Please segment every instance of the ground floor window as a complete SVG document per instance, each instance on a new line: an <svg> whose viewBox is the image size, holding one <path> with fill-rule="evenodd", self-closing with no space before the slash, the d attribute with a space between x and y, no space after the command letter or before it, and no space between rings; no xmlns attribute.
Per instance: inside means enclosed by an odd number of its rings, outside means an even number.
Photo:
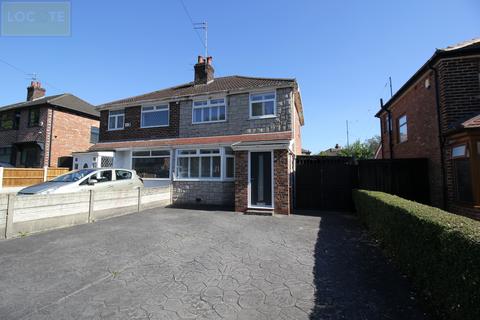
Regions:
<svg viewBox="0 0 480 320"><path fill-rule="evenodd" d="M144 178L161 179L170 179L170 150L146 150L144 151L133 151L132 156L132 169L134 169L140 177Z"/></svg>
<svg viewBox="0 0 480 320"><path fill-rule="evenodd" d="M452 153L452 158L454 181L454 189L457 201L472 203L474 199L473 197L472 184L472 177L470 163L470 155L468 147L466 144L461 144L453 147L451 151Z"/></svg>
<svg viewBox="0 0 480 320"><path fill-rule="evenodd" d="M11 159L12 149L11 147L1 147L0 150L0 162L5 163L11 163Z"/></svg>
<svg viewBox="0 0 480 320"><path fill-rule="evenodd" d="M233 150L230 148L208 148L203 149L187 149L177 150L176 173L176 179L212 180L233 179L234 175L234 159Z"/></svg>

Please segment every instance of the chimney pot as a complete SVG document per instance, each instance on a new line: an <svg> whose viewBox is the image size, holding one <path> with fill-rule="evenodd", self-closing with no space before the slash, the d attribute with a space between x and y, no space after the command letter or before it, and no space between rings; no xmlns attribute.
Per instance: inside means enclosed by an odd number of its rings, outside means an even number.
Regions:
<svg viewBox="0 0 480 320"><path fill-rule="evenodd" d="M37 81L31 81L30 85L27 89L27 101L32 101L32 100L44 97L45 95L46 90L45 89L41 87L41 83Z"/></svg>
<svg viewBox="0 0 480 320"><path fill-rule="evenodd" d="M205 61L205 58L201 56L198 56L198 62L194 67L195 70L194 75L194 81L195 85L202 84L206 84L214 80L214 69L212 65L212 58L210 55Z"/></svg>

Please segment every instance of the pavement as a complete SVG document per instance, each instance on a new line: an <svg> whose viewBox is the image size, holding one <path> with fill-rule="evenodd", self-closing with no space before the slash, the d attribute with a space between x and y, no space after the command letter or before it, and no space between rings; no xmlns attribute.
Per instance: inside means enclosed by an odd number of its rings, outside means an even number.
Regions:
<svg viewBox="0 0 480 320"><path fill-rule="evenodd" d="M0 319L292 319L426 319L407 281L386 260L377 246L368 236L354 216L340 213L323 213L319 216L246 216L231 212L160 208L88 224L0 242Z"/></svg>

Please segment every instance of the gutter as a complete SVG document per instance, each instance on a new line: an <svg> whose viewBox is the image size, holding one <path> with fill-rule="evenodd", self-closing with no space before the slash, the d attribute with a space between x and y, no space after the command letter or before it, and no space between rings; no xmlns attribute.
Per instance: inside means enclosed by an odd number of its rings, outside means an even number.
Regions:
<svg viewBox="0 0 480 320"><path fill-rule="evenodd" d="M50 130L49 145L49 149L48 153L49 153L48 167L51 167L51 163L52 145L52 138L53 130L54 112L55 112L54 108L50 109L52 110L50 124Z"/></svg>

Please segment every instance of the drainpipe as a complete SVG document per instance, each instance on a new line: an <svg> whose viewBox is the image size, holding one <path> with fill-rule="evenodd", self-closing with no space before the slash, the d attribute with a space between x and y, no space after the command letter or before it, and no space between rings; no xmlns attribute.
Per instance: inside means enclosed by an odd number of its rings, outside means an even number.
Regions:
<svg viewBox="0 0 480 320"><path fill-rule="evenodd" d="M53 129L54 113L54 109L52 108L50 123L50 129L49 146L48 155L49 153L48 167L51 167L51 163L52 145L52 139Z"/></svg>
<svg viewBox="0 0 480 320"><path fill-rule="evenodd" d="M393 159L394 155L393 149L392 132L393 127L392 129L391 111L388 109L384 107L383 99L380 99L381 109L387 112L387 126L389 137L389 149L390 159Z"/></svg>
<svg viewBox="0 0 480 320"><path fill-rule="evenodd" d="M443 137L442 130L441 111L440 100L439 87L438 74L438 70L434 67L430 65L430 70L432 70L434 75L435 91L436 108L438 129L438 135L440 150L441 170L443 187L442 189L443 193L442 206L444 210L446 208L447 200L447 188L445 168L445 159L444 154L445 138Z"/></svg>

